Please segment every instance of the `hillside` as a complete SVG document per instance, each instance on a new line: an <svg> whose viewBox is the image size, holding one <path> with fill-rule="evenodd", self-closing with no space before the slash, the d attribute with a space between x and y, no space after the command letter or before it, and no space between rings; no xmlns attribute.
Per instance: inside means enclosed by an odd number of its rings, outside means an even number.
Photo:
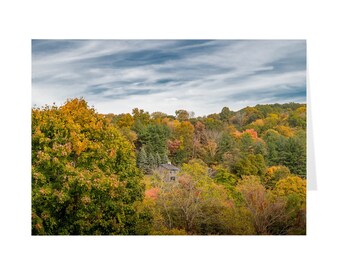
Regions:
<svg viewBox="0 0 340 270"><path fill-rule="evenodd" d="M194 113L179 108L173 116L160 112L149 112L136 108L129 114L112 114L102 115L89 108L85 100L68 100L62 107L46 107L32 110L32 234L305 234L306 194L306 105L297 103L258 105L233 112L225 106L220 112L201 117L195 117ZM163 163L170 163L180 169L175 181L166 182L157 168Z"/></svg>

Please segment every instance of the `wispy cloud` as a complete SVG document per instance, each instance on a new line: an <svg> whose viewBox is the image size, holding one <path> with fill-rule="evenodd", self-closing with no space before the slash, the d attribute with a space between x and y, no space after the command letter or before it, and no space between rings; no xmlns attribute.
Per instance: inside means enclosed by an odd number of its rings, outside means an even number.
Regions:
<svg viewBox="0 0 340 270"><path fill-rule="evenodd" d="M82 96L100 112L106 113L111 112L116 113L131 112L132 108L137 107L150 111L161 111L173 114L175 110L181 108L194 111L198 116L220 111L224 105L236 110L245 106L265 103L306 102L306 41L294 40L32 40L32 103L38 105L55 102L60 105L68 98Z"/></svg>

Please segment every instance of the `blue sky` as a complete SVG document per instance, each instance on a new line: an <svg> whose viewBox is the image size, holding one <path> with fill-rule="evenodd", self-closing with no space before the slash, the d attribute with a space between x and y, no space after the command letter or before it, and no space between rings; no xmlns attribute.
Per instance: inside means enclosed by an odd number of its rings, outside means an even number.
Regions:
<svg viewBox="0 0 340 270"><path fill-rule="evenodd" d="M238 110L244 107L258 104L296 102L306 103L306 42L302 40L32 40L32 105L40 106L55 103L60 106L68 98L83 97L101 113L126 113L137 107L150 112L160 111L173 115L176 109L185 109L201 116L221 111L222 107L226 106L233 110Z"/></svg>

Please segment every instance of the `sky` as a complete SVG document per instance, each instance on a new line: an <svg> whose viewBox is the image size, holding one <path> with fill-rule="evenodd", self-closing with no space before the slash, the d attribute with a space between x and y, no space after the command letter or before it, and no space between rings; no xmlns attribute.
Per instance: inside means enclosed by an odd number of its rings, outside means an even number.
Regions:
<svg viewBox="0 0 340 270"><path fill-rule="evenodd" d="M183 109L192 112L197 116L201 116L220 112L224 106L236 111L249 105L293 102L306 103L306 42L302 40L32 40L32 106L42 106L46 104L62 105L69 98L82 97L100 113L130 113L136 107L152 113L158 111L174 115L176 110Z"/></svg>

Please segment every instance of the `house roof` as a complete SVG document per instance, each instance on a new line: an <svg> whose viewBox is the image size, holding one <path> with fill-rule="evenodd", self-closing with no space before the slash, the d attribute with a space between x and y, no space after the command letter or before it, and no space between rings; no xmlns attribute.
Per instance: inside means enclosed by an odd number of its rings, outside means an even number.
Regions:
<svg viewBox="0 0 340 270"><path fill-rule="evenodd" d="M160 166L168 170L173 170L180 171L178 170L180 169L175 166L171 164L160 164Z"/></svg>

